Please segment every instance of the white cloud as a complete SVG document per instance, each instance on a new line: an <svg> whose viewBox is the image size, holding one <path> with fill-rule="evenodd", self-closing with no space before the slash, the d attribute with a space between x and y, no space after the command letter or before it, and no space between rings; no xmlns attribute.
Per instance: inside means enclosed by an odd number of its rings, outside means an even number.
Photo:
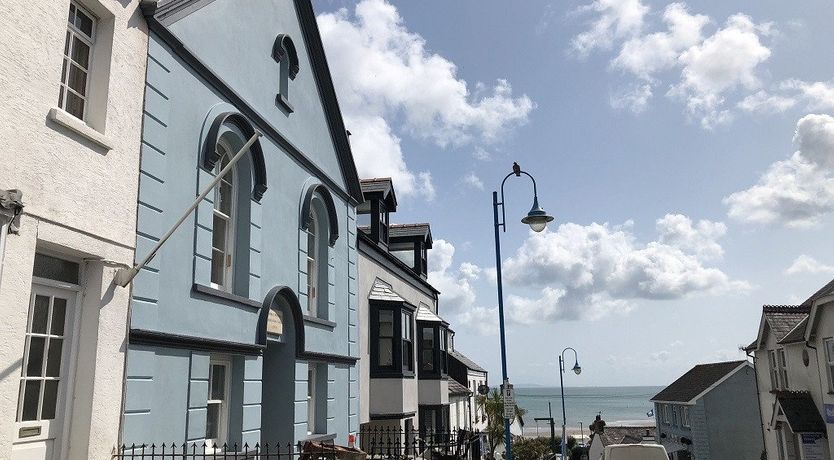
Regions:
<svg viewBox="0 0 834 460"><path fill-rule="evenodd" d="M480 190L484 190L484 185L481 179L473 172L469 172L461 179L464 184L470 187Z"/></svg>
<svg viewBox="0 0 834 460"><path fill-rule="evenodd" d="M770 94L763 89L753 94L749 95L736 105L737 107L747 112L754 113L781 113L795 106L797 102L795 98L783 96L775 94Z"/></svg>
<svg viewBox="0 0 834 460"><path fill-rule="evenodd" d="M658 352L654 352L650 354L650 359L653 361L665 362L669 360L671 357L671 352L666 350L662 350Z"/></svg>
<svg viewBox="0 0 834 460"><path fill-rule="evenodd" d="M538 234L532 233L514 255L505 261L504 276L509 285L520 287L542 287L540 298L534 299L509 295L510 315L515 321L526 324L559 319L595 319L617 312L626 312L634 307L633 301L640 299L677 299L700 293L722 293L747 290L751 287L745 282L732 280L718 268L705 266L705 261L720 256L722 252L716 241L725 231L724 224L706 221L695 224L686 216L668 215L657 221L659 239L644 244L638 243L630 221L620 226L594 223L586 226L571 223L563 224L555 231L548 231Z"/></svg>
<svg viewBox="0 0 834 460"><path fill-rule="evenodd" d="M701 125L708 129L718 124L725 123L733 118L728 111L722 108L725 101L725 93L736 88L751 90L757 88L760 84L756 71L759 65L768 60L771 54L771 50L762 44L760 35L770 35L772 27L769 23L755 24L750 17L743 14L735 14L728 19L725 26L699 44L691 47L681 54L678 60L682 66L681 81L669 91L669 95L683 99L690 115L700 118Z"/></svg>
<svg viewBox="0 0 834 460"><path fill-rule="evenodd" d="M822 110L830 110L834 109L834 82L806 82L795 79L790 79L781 83L780 89L797 93L799 97L803 98L807 104L807 109L811 111Z"/></svg>
<svg viewBox="0 0 834 460"><path fill-rule="evenodd" d="M586 56L595 49L611 49L615 40L626 38L639 34L642 29L644 18L650 9L639 0L597 0L590 4L579 8L576 12L583 12L592 11L598 13L597 19L591 23L590 28L576 36L572 41L573 49L581 56Z"/></svg>
<svg viewBox="0 0 834 460"><path fill-rule="evenodd" d="M616 109L627 109L636 114L642 113L646 109L653 94L652 86L648 83L640 83L622 92L612 95L610 101L611 106Z"/></svg>
<svg viewBox="0 0 834 460"><path fill-rule="evenodd" d="M468 263L462 264L458 270L452 269L455 247L449 242L442 239L433 241L433 246L428 255L429 268L428 277L429 282L441 292L440 301L441 315L448 313L453 315L470 309L475 305L476 295L472 281L477 278L478 269L474 264Z"/></svg>
<svg viewBox="0 0 834 460"><path fill-rule="evenodd" d="M492 159L492 154L481 146L476 146L472 154L473 158L483 161L488 161Z"/></svg>
<svg viewBox="0 0 834 460"><path fill-rule="evenodd" d="M717 240L725 235L727 229L725 223L701 220L695 225L689 217L678 214L668 214L662 218L656 221L656 227L659 234L659 242L680 248L694 254L704 260L719 258L723 256L723 249Z"/></svg>
<svg viewBox="0 0 834 460"><path fill-rule="evenodd" d="M834 266L826 265L807 255L804 254L797 257L789 267L783 272L787 275L793 275L807 273L811 274L826 273L834 273Z"/></svg>
<svg viewBox="0 0 834 460"><path fill-rule="evenodd" d="M383 0L361 0L352 12L345 8L318 16L318 22L346 123L352 134L352 146L361 176L392 176L397 182L398 193L407 195L433 189L425 176L410 171L403 157L398 134L400 130L411 136L428 140L442 147L494 142L510 129L527 122L535 103L526 95L514 96L509 82L499 79L493 85L475 84L472 91L466 81L458 77L456 65L442 56L428 51L423 37L408 30L395 7Z"/></svg>
<svg viewBox="0 0 834 460"><path fill-rule="evenodd" d="M714 21L707 15L690 13L686 5L680 2L667 5L662 13L663 30L643 33L644 21L650 9L638 1L598 1L580 8L580 11L594 11L597 16L590 29L577 35L573 41L573 49L583 56L597 49L619 48L609 64L611 69L621 71L636 78L636 83L626 84L626 90L617 91L610 99L611 107L641 113L646 109L656 87L668 84L667 96L684 104L689 117L696 119L706 130L729 122L734 118L732 109L727 100L741 93L748 93L760 87L759 67L769 59L772 51L763 43L762 38L775 35L772 23L756 23L748 16L740 13L730 16L725 23L711 34L705 35L703 30ZM760 95L735 104L744 111L773 110L789 103L783 98L768 98ZM663 82L674 69L680 69L680 81Z"/></svg>
<svg viewBox="0 0 834 460"><path fill-rule="evenodd" d="M656 72L672 68L677 65L678 59L682 52L690 47L699 43L703 40L702 29L709 21L708 16L697 14L693 15L689 13L685 5L681 3L673 3L666 7L663 16L663 20L668 30L664 32L658 32L631 38L624 43L617 57L611 61L611 67L629 72L645 80L651 80Z"/></svg>
<svg viewBox="0 0 834 460"><path fill-rule="evenodd" d="M803 116L797 123L794 142L799 149L788 159L773 163L752 187L732 194L724 199L730 217L742 221L761 224L779 224L789 227L810 227L819 223L820 219L834 211L834 178L832 174L834 167L834 118L828 115L812 115Z"/></svg>

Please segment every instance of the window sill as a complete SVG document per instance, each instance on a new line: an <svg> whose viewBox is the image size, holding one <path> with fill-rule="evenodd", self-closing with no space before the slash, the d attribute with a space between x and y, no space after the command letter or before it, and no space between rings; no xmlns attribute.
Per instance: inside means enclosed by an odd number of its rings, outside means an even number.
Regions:
<svg viewBox="0 0 834 460"><path fill-rule="evenodd" d="M53 107L49 111L47 116L48 120L52 121L58 124L80 136L109 151L113 149L113 142L103 134L72 115L59 108Z"/></svg>
<svg viewBox="0 0 834 460"><path fill-rule="evenodd" d="M337 323L327 320L315 317L308 315L304 315L303 318L305 323L309 323L314 324L319 326L323 326L332 330L337 326Z"/></svg>
<svg viewBox="0 0 834 460"><path fill-rule="evenodd" d="M242 305L248 308L259 310L262 305L258 302L245 297L224 291L200 284L196 283L193 286L193 291L205 295L222 299Z"/></svg>

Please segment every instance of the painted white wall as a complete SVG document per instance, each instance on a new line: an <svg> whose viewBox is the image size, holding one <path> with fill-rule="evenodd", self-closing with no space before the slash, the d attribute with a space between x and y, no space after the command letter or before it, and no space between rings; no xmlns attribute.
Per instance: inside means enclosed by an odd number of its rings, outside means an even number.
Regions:
<svg viewBox="0 0 834 460"><path fill-rule="evenodd" d="M448 384L448 380L444 379L437 379L427 380L418 380L418 396L419 404L424 405L444 405L449 404Z"/></svg>
<svg viewBox="0 0 834 460"><path fill-rule="evenodd" d="M71 419L64 442L73 448L63 451L62 458L106 459L118 440L129 291L110 284L116 268L133 263L139 157L147 41L147 28L138 6L139 0L80 0L81 4L99 17L98 35L92 58L89 123L74 122L75 128L68 128L48 116L57 107L69 0L32 0L25 2L0 2L0 16L6 18L0 32L0 62L1 112L6 117L0 128L0 141L10 156L0 164L0 188L22 189L25 206L19 234L7 237L0 288L0 338L0 458L11 458L20 371L29 302L33 261L36 248L47 248L81 262L84 275L81 288L79 349Z"/></svg>
<svg viewBox="0 0 834 460"><path fill-rule="evenodd" d="M483 372L474 371L470 369L467 372L468 383L467 385L472 393L470 400L472 415L472 426L474 430L484 431L487 427L487 424L485 420L485 415L478 405L477 400L478 395L477 390L479 385L488 384L487 374ZM471 384L474 380L475 385Z"/></svg>
<svg viewBox="0 0 834 460"><path fill-rule="evenodd" d="M422 303L435 307L435 300L399 277L391 273L362 252L360 243L358 262L358 280L359 326L360 374L359 385L360 395L373 395L370 376L369 325L369 302L368 297L374 282L378 278L391 285L393 290L409 302L416 306ZM398 413L417 411L418 385L416 377L403 379L404 396L402 401L403 409L391 412ZM371 400L375 401L379 398L373 397L360 397L360 425L370 421L369 413L378 413L375 407L371 409ZM417 369L416 358L417 354L415 341L415 358L414 369ZM415 427L420 425L415 417ZM420 400L422 404L428 404Z"/></svg>
<svg viewBox="0 0 834 460"><path fill-rule="evenodd" d="M460 429L468 429L469 423L467 402L468 404L468 397L464 395L449 395L450 430L454 431Z"/></svg>

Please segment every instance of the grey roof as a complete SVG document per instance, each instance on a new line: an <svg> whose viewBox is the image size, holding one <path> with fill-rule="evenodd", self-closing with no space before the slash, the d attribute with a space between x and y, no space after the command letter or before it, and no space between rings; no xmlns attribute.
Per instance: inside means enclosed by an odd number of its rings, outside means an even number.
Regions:
<svg viewBox="0 0 834 460"><path fill-rule="evenodd" d="M369 295L370 300L388 301L399 302L406 302L405 299L400 296L394 291L390 285L377 278L374 282Z"/></svg>
<svg viewBox="0 0 834 460"><path fill-rule="evenodd" d="M463 354L456 350L452 350L449 354L460 362L466 367L471 370L487 373L488 372L472 360Z"/></svg>
<svg viewBox="0 0 834 460"><path fill-rule="evenodd" d="M448 389L449 395L466 395L471 394L471 391L466 387L453 379L449 379L448 384Z"/></svg>
<svg viewBox="0 0 834 460"><path fill-rule="evenodd" d="M655 437L655 427L637 426L606 426L603 432L592 435L592 443L599 439L603 446L614 444L638 444L642 442L645 435L648 431L648 436Z"/></svg>
<svg viewBox="0 0 834 460"><path fill-rule="evenodd" d="M384 178L380 178L360 179L360 185L363 195L373 193L382 193L389 212L396 212L397 202L392 180L389 176Z"/></svg>
<svg viewBox="0 0 834 460"><path fill-rule="evenodd" d="M391 224L389 227L389 236L390 238L419 236L431 238L430 224L426 223L413 223L411 224Z"/></svg>
<svg viewBox="0 0 834 460"><path fill-rule="evenodd" d="M433 312L426 304L420 303L415 317L416 321L436 322L445 323L447 322Z"/></svg>
<svg viewBox="0 0 834 460"><path fill-rule="evenodd" d="M810 312L810 305L791 306L785 305L765 305L763 308L763 313L769 327L776 338L777 342L781 342L800 323L807 318ZM802 331L804 335L804 328Z"/></svg>
<svg viewBox="0 0 834 460"><path fill-rule="evenodd" d="M711 386L736 369L747 361L744 360L734 361L704 364L697 365L653 397L650 401L679 402L685 403L689 402Z"/></svg>
<svg viewBox="0 0 834 460"><path fill-rule="evenodd" d="M791 343L800 342L805 340L805 332L809 316L807 315L781 340L777 343L786 344Z"/></svg>
<svg viewBox="0 0 834 460"><path fill-rule="evenodd" d="M809 392L805 391L785 391L777 393L777 404L779 404L788 422L792 431L796 433L826 433L826 425L821 416Z"/></svg>

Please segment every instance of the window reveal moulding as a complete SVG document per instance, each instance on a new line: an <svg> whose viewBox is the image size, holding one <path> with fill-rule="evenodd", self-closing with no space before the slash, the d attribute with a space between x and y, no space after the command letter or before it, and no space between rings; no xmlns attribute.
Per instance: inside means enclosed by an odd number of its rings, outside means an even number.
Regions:
<svg viewBox="0 0 834 460"><path fill-rule="evenodd" d="M53 107L48 111L47 119L67 129L93 143L99 147L103 148L108 151L113 149L113 142L105 135L91 127L81 120L59 108Z"/></svg>

